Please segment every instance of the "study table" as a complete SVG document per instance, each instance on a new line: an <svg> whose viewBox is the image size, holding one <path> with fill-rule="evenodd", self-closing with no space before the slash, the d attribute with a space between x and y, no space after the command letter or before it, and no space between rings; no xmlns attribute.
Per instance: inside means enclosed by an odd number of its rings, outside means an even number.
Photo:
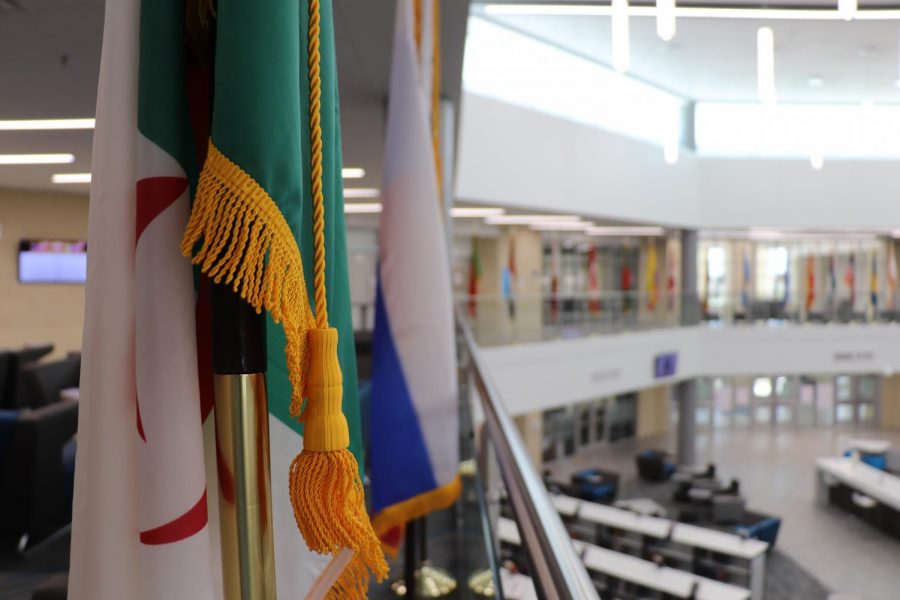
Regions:
<svg viewBox="0 0 900 600"><path fill-rule="evenodd" d="M828 495L828 477L832 478L855 490L872 498L878 502L900 512L900 478L884 471L870 466L861 461L844 457L823 457L816 459L816 467L818 474L816 496L820 501L827 501Z"/></svg>
<svg viewBox="0 0 900 600"><path fill-rule="evenodd" d="M735 534L687 524L678 523L673 526L671 538L673 542L698 549L747 561L749 565L749 574L751 597L755 599L760 599L764 598L766 550L770 547L768 543L754 539L747 539Z"/></svg>

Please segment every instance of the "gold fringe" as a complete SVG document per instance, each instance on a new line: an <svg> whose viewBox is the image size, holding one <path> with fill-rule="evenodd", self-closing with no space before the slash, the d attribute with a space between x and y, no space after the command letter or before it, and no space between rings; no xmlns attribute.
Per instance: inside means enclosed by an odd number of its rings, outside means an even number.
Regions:
<svg viewBox="0 0 900 600"><path fill-rule="evenodd" d="M350 562L341 574L326 596L326 600L355 600L367 598L367 592L369 584L370 575L365 563L358 555L354 555Z"/></svg>
<svg viewBox="0 0 900 600"><path fill-rule="evenodd" d="M296 523L311 550L323 554L336 554L344 548L350 548L356 555L351 563L357 562L357 570L362 564L367 570L364 582L368 582L368 571L374 573L378 582L387 577L388 567L365 510L364 491L358 476L358 464L352 453L347 448L338 451L320 452L305 450L291 463L289 487ZM358 582L363 580L351 574L347 576Z"/></svg>
<svg viewBox="0 0 900 600"><path fill-rule="evenodd" d="M299 248L291 230L273 199L253 178L220 152L210 139L207 159L200 176L194 204L181 246L182 253L216 283L224 282L259 312L266 309L277 323L282 323L286 336L286 358L292 390L290 412L295 418L300 416L308 363L307 332L314 326Z"/></svg>

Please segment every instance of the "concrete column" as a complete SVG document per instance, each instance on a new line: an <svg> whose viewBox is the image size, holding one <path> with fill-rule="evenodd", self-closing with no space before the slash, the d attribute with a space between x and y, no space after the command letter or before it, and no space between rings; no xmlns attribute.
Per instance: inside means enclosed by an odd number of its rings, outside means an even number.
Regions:
<svg viewBox="0 0 900 600"><path fill-rule="evenodd" d="M679 407L679 414L676 444L676 453L678 466L692 466L696 464L696 424L695 420L697 391L696 386L696 380L686 380L675 385L675 392Z"/></svg>
<svg viewBox="0 0 900 600"><path fill-rule="evenodd" d="M675 385L675 392L679 407L679 418L676 442L677 450L677 462L679 466L693 466L696 462L696 424L695 420L697 388L695 380L686 380ZM696 230L681 230L681 276L683 295L681 325L686 326L698 325L700 321L700 304L697 289L697 268L698 236Z"/></svg>
<svg viewBox="0 0 900 600"><path fill-rule="evenodd" d="M697 268L698 256L698 235L696 230L681 230L681 283L683 299L682 304L682 325L695 325L700 323L700 302L697 288L698 278Z"/></svg>

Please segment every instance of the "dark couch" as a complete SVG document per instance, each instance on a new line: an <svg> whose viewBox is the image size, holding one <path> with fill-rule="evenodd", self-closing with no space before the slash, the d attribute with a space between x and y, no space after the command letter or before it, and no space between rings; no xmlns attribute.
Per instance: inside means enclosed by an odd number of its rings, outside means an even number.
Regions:
<svg viewBox="0 0 900 600"><path fill-rule="evenodd" d="M0 442L6 448L0 448L0 535L20 537L26 535L31 542L37 542L71 521L71 465L65 465L62 450L77 432L78 402L57 402L36 410L0 411L0 420L6 433L5 442Z"/></svg>
<svg viewBox="0 0 900 600"><path fill-rule="evenodd" d="M649 449L637 454L635 458L639 477L644 480L651 481L660 482L668 480L676 470L676 466L669 460L669 453L662 450Z"/></svg>
<svg viewBox="0 0 900 600"><path fill-rule="evenodd" d="M34 409L40 408L59 401L61 391L67 388L78 387L80 379L80 356L67 358L50 362L29 364L22 368L22 382L24 389L24 400L27 406Z"/></svg>
<svg viewBox="0 0 900 600"><path fill-rule="evenodd" d="M5 360L0 360L0 409L8 409L13 410L23 408L27 406L25 386L23 380L23 370L25 366L36 362L54 350L53 344L40 344L27 346L19 350L9 351ZM2 366L3 361L7 364L4 372Z"/></svg>

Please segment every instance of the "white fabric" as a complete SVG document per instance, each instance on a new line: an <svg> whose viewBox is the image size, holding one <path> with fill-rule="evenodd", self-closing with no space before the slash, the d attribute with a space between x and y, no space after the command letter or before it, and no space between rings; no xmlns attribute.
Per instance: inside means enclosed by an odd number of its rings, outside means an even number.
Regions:
<svg viewBox="0 0 900 600"><path fill-rule="evenodd" d="M134 246L136 129L139 1L133 0L107 2L94 140L89 233L89 251L79 422L78 453L76 467L69 591L70 600L116 600L142 598L138 520L138 484L133 339L134 305L133 250Z"/></svg>
<svg viewBox="0 0 900 600"><path fill-rule="evenodd" d="M433 471L439 486L447 484L457 475L458 463L456 365L450 280L447 252L441 215L426 98L418 84L417 64L411 0L399 0L395 33L382 187L383 209L380 221L380 282L394 342L431 461Z"/></svg>

